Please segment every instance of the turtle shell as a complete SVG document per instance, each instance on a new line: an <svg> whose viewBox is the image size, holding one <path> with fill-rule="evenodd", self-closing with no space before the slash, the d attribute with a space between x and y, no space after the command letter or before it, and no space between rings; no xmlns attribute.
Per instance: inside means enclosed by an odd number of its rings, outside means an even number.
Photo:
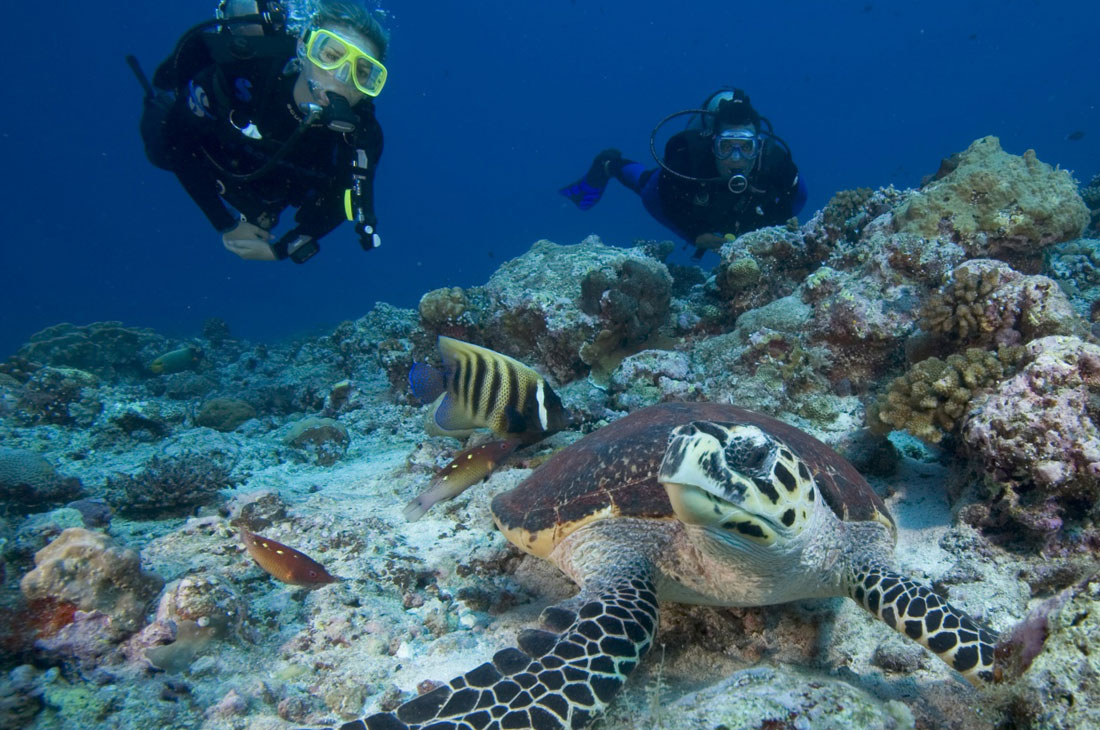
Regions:
<svg viewBox="0 0 1100 730"><path fill-rule="evenodd" d="M614 516L664 520L676 519L664 488L656 478L673 427L697 420L751 424L786 442L806 462L826 503L843 521L880 521L896 534L896 526L885 505L858 471L846 460L821 441L788 424L768 416L727 404L692 402L663 403L638 410L590 434L557 453L516 487L493 498L491 509L498 526L510 541L531 554L544 558L565 537L589 522Z"/></svg>

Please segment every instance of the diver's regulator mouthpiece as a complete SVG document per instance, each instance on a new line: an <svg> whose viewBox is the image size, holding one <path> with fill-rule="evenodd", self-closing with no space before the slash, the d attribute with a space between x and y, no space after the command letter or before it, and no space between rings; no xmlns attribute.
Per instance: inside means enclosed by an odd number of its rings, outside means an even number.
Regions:
<svg viewBox="0 0 1100 730"><path fill-rule="evenodd" d="M357 129L358 118L352 110L350 104L346 98L336 92L324 91L329 103L326 107L314 102L301 103L300 107L307 117L303 124L308 125L319 121L330 129L341 134L353 133Z"/></svg>
<svg viewBox="0 0 1100 730"><path fill-rule="evenodd" d="M325 92L329 102L322 116L322 122L332 130L339 133L350 133L355 132L358 120L346 98L340 94L330 91Z"/></svg>

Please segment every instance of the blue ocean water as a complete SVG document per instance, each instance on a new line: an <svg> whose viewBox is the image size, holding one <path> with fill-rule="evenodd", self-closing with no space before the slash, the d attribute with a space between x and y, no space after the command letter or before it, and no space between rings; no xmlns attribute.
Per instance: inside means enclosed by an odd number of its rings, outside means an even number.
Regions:
<svg viewBox="0 0 1100 730"><path fill-rule="evenodd" d="M672 111L696 106L718 85L741 85L789 144L811 191L803 220L842 188L915 185L945 157L987 133L997 135L1009 153L1034 148L1041 160L1072 170L1081 181L1100 171L1100 105L1095 48L1100 6L1093 0L1054 3L1023 0L733 3L705 0L679 4L615 0L389 2L393 18L389 81L377 104L387 143L376 182L382 249L363 254L349 228L325 238L321 254L304 265L243 262L224 250L218 237L172 176L147 163L137 131L141 91L122 58L134 52L150 73L186 27L211 15L214 0L63 7L44 24L40 8L25 2L8 8L18 32L9 34L8 101L0 135L6 180L3 209L4 260L0 270L0 358L9 355L32 333L53 323L116 319L183 337L197 335L205 317L223 317L237 336L266 340L318 330L364 314L377 300L413 307L423 292L441 286L482 284L498 265L544 237L567 245L595 232L607 243L628 245L636 239L671 237L645 214L636 196L613 184L598 207L583 214L554 192L583 173L596 151L614 145L632 159L647 160L652 125Z"/></svg>

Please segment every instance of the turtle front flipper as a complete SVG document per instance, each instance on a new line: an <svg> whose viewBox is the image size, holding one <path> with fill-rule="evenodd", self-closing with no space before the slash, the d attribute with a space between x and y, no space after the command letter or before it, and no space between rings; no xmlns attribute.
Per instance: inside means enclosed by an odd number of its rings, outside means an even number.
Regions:
<svg viewBox="0 0 1100 730"><path fill-rule="evenodd" d="M929 587L874 563L864 563L852 570L848 577L848 594L872 614L899 632L928 648L975 686L983 686L998 680L994 659L994 652L997 639L995 634L933 592Z"/></svg>
<svg viewBox="0 0 1100 730"><path fill-rule="evenodd" d="M341 725L339 730L448 730L524 728L539 730L577 730L585 727L605 709L651 645L658 621L658 607L655 588L650 569L620 571L606 580L589 581L579 596L543 612L543 626L557 631L530 629L518 636L519 648L503 649L492 660L434 690L401 705L391 713L381 713Z"/></svg>

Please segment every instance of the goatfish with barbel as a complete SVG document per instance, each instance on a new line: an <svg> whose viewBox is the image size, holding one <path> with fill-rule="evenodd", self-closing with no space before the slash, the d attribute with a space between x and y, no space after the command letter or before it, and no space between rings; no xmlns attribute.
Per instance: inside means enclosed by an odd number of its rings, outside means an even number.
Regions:
<svg viewBox="0 0 1100 730"><path fill-rule="evenodd" d="M423 363L414 363L409 375L410 386L415 396L425 403L432 403L424 426L430 435L465 438L478 428L487 428L499 437L533 443L568 426L571 421L559 397L541 375L525 364L495 351L445 336L439 336L438 345L443 365L442 371Z"/></svg>

